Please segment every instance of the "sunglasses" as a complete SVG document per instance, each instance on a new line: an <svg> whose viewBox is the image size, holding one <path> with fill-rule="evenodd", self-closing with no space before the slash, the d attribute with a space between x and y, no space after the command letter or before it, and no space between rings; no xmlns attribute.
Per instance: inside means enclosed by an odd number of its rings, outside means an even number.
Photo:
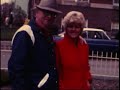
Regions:
<svg viewBox="0 0 120 90"><path fill-rule="evenodd" d="M47 17L56 18L57 16L57 14L53 12L43 10L44 15Z"/></svg>

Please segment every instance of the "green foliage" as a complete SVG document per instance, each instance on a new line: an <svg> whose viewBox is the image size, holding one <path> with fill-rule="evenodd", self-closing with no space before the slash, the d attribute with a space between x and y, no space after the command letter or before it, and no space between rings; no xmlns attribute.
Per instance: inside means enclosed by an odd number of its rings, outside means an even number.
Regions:
<svg viewBox="0 0 120 90"><path fill-rule="evenodd" d="M14 34L17 29L18 28L14 28L2 27L1 29L1 33L0 37L1 35L0 40L2 41L6 40L10 40L11 41Z"/></svg>
<svg viewBox="0 0 120 90"><path fill-rule="evenodd" d="M14 16L13 25L16 26L20 26L24 24L25 20L27 17L26 12L23 10L22 10L20 6L17 6L14 10Z"/></svg>

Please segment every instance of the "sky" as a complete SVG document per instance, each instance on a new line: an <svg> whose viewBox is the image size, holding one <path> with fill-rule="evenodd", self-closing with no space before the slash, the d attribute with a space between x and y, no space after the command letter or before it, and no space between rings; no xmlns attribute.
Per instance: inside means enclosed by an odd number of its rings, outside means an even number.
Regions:
<svg viewBox="0 0 120 90"><path fill-rule="evenodd" d="M2 4L4 3L8 3L15 0L0 0L1 5Z"/></svg>
<svg viewBox="0 0 120 90"><path fill-rule="evenodd" d="M23 11L24 10L27 14L28 6L28 1L30 0L0 0L0 4L7 3L8 3L12 1L12 2L16 1L15 2L16 7L17 5L21 7Z"/></svg>

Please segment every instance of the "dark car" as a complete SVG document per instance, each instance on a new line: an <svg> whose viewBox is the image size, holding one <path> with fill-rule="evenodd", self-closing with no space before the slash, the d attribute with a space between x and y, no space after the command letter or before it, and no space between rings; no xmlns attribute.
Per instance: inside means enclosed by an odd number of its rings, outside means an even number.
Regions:
<svg viewBox="0 0 120 90"><path fill-rule="evenodd" d="M111 40L111 39L104 30L100 29L92 28L84 28L82 35L82 36L87 42L90 48L90 53L93 51L106 52L111 53L111 51L114 55L114 57L116 52L118 55L119 49L119 41L117 40ZM58 40L59 40L63 38L64 36L64 32L61 33L54 37L56 38L53 39Z"/></svg>
<svg viewBox="0 0 120 90"><path fill-rule="evenodd" d="M84 28L82 35L83 38L85 38L90 47L90 50L98 51L109 52L118 52L119 45L119 41L117 40L113 40L109 37L105 31L101 29L91 28Z"/></svg>

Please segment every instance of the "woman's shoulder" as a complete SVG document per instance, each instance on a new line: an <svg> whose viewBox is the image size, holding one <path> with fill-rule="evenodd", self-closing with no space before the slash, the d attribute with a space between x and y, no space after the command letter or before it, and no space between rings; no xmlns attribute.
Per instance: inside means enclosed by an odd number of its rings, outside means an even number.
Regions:
<svg viewBox="0 0 120 90"><path fill-rule="evenodd" d="M65 46L65 42L66 43L64 39L63 37L63 39L56 41L56 45L60 47Z"/></svg>
<svg viewBox="0 0 120 90"><path fill-rule="evenodd" d="M79 37L80 39L81 44L86 44L87 46L87 44L86 40L82 37L81 36Z"/></svg>
<svg viewBox="0 0 120 90"><path fill-rule="evenodd" d="M63 43L63 39L56 41L56 44L59 45Z"/></svg>

